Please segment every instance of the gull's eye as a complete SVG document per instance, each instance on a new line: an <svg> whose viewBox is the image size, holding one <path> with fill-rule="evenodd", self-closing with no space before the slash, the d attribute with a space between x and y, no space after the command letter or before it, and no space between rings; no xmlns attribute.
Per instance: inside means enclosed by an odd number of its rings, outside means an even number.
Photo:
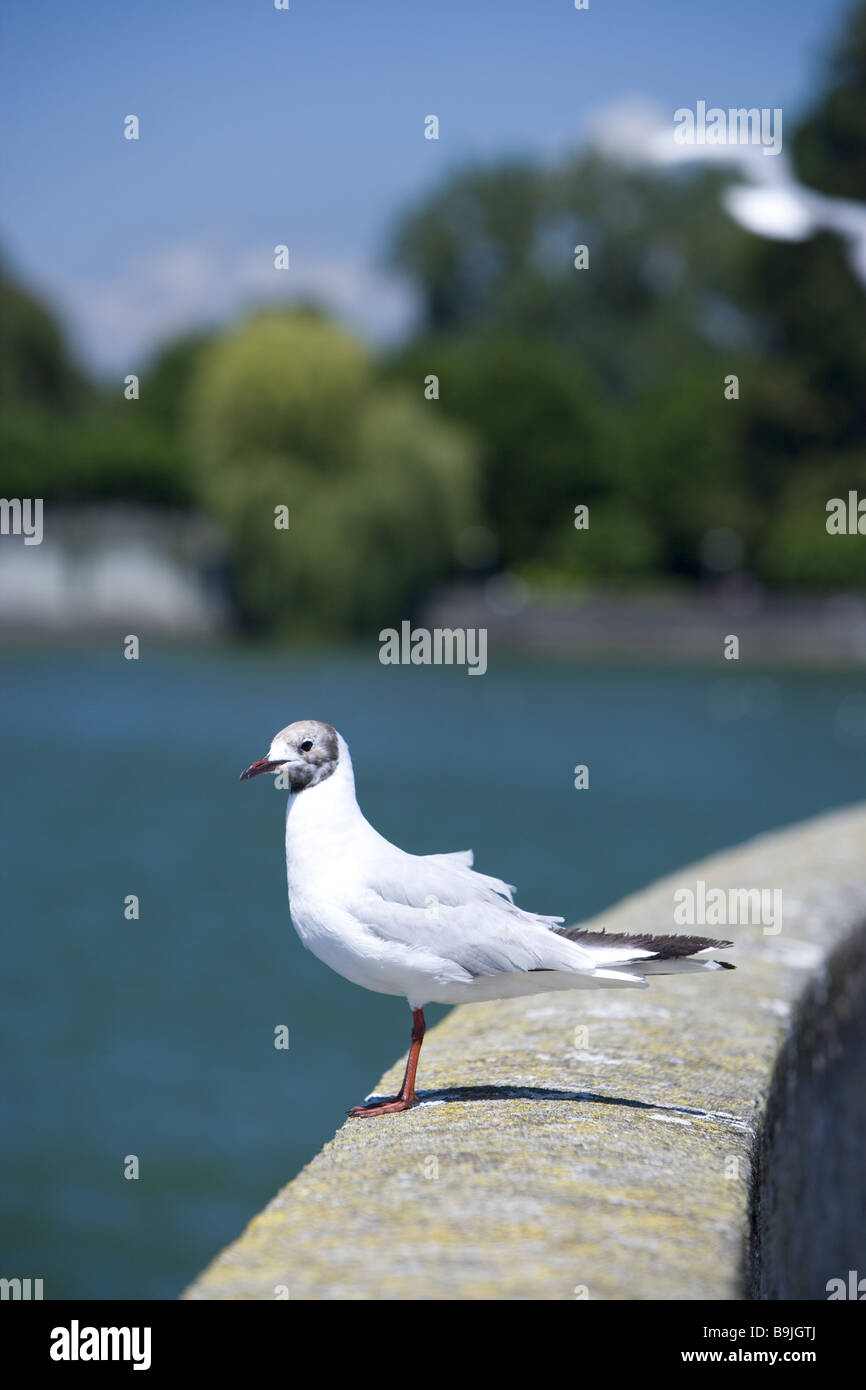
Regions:
<svg viewBox="0 0 866 1390"><path fill-rule="evenodd" d="M313 741L309 739L305 739L300 745L301 750L306 752L311 750L313 746Z"/></svg>

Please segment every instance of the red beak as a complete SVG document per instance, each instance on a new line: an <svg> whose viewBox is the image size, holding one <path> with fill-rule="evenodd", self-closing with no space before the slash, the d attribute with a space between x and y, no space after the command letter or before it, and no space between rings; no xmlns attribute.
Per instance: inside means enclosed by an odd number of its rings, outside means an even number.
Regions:
<svg viewBox="0 0 866 1390"><path fill-rule="evenodd" d="M281 761L273 761L263 758L248 766L240 775L239 780L246 780L261 774L274 771L283 765Z"/></svg>

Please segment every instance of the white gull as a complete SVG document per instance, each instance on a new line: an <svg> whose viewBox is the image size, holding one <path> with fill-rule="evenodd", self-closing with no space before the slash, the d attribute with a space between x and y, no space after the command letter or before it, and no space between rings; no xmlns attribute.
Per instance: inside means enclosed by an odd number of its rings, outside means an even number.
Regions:
<svg viewBox="0 0 866 1390"><path fill-rule="evenodd" d="M415 1074L425 1027L423 1008L428 1003L457 1004L567 989L646 987L646 975L734 968L705 957L706 953L733 944L701 937L612 934L562 927L563 919L524 911L513 903L513 885L474 871L472 851L414 856L389 842L370 825L358 807L350 752L344 739L328 724L310 720L293 723L275 735L267 755L245 769L241 781L268 772L282 775L289 791L286 821L286 856L290 913L303 945L338 974L369 990L406 997L413 1016L412 1042L401 1092L392 1100L352 1108L350 1116L374 1116L408 1109L416 1103Z"/></svg>

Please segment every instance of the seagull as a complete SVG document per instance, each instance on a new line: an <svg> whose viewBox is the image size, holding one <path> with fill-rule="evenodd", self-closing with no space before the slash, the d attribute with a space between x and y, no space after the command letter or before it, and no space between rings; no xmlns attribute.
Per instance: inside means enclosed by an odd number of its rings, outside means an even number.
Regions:
<svg viewBox="0 0 866 1390"><path fill-rule="evenodd" d="M706 956L734 943L684 935L659 936L597 932L563 926L563 918L530 913L513 903L514 886L474 870L472 851L414 855L389 842L366 820L358 804L350 752L345 739L328 723L305 719L289 725L274 736L267 755L244 769L240 781L271 772L288 791L285 844L290 914L303 944L320 960L349 981L376 992L406 997L412 1014L411 1044L401 1090L395 1098L352 1107L347 1115L364 1119L408 1110L416 1104L415 1079L425 1028L424 1007L431 1002L450 1005L534 994L552 990L646 987L646 976L735 968Z"/></svg>
<svg viewBox="0 0 866 1390"><path fill-rule="evenodd" d="M730 217L746 230L761 238L802 243L824 230L842 238L851 269L861 284L866 285L866 203L824 194L800 182L784 149L768 159L764 145L747 143L677 144L673 124L656 105L627 101L600 111L593 140L600 152L626 166L645 164L661 168L676 168L692 162L728 168L746 180L729 186L722 193L722 205Z"/></svg>

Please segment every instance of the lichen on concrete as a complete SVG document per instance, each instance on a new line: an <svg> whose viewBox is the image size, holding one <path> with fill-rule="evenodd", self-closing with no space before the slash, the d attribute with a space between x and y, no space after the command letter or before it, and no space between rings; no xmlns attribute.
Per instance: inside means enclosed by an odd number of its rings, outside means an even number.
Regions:
<svg viewBox="0 0 866 1390"><path fill-rule="evenodd" d="M833 962L844 949L859 953L866 913L866 809L858 807L764 837L675 873L585 925L619 931L676 932L673 892L702 880L711 887L782 889L782 931L769 935L759 923L705 930L735 939L736 972L652 979L649 990L560 993L457 1008L426 1037L421 1064L421 1104L410 1112L373 1120L347 1120L333 1139L186 1291L188 1299L297 1299L735 1299L748 1294L754 1212L776 1210L779 1201L756 1202L756 1163L763 1152L760 1180L769 1194L765 1125L768 1103L778 1104L786 1055L803 1057L789 1036L807 994L833 975ZM402 1057L376 1086L377 1095L395 1092L402 1077Z"/></svg>

